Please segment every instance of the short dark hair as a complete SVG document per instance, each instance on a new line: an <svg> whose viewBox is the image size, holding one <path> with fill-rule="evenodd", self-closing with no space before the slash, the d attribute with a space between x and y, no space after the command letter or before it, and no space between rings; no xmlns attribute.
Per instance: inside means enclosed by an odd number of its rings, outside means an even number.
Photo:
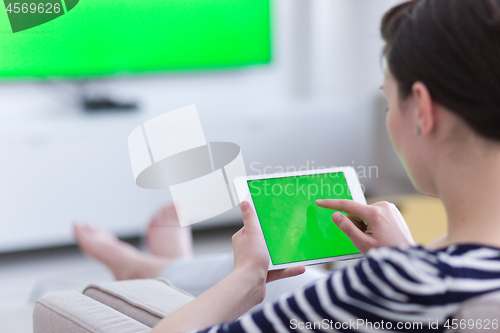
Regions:
<svg viewBox="0 0 500 333"><path fill-rule="evenodd" d="M386 43L384 50L389 69L396 80L401 98L405 99L411 94L413 84L418 81L423 82L429 90L434 100L464 119L471 128L484 137L500 141L500 0L411 0L398 5L389 10L382 19L381 30L382 36Z"/></svg>

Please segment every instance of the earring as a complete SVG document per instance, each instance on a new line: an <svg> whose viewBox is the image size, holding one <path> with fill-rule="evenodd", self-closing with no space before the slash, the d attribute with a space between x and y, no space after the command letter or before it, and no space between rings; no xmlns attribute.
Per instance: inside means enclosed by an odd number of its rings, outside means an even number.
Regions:
<svg viewBox="0 0 500 333"><path fill-rule="evenodd" d="M420 127L417 126L415 129L415 133L418 137L419 136L421 135L421 131Z"/></svg>

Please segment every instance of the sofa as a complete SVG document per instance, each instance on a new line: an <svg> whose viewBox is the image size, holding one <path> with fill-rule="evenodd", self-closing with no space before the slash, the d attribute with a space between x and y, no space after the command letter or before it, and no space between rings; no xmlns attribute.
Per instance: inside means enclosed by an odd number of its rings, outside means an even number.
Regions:
<svg viewBox="0 0 500 333"><path fill-rule="evenodd" d="M34 333L142 333L150 332L161 319L192 300L193 296L173 286L168 280L160 279L131 280L89 285L82 293L74 291L49 294L39 299L35 305L33 315L33 325ZM466 323L464 328L459 328L450 332L478 332L476 323L480 320L483 324L486 319L497 319L500 323L500 291L473 299L463 304L455 314L456 323ZM500 332L500 328L493 329L491 325L487 332ZM474 329L468 329L472 319Z"/></svg>
<svg viewBox="0 0 500 333"><path fill-rule="evenodd" d="M193 296L177 288L165 279L143 279L141 280L129 280L90 285L81 293L75 291L54 293L44 296L36 302L33 313L33 333L142 333L149 332L161 319L192 300Z"/></svg>

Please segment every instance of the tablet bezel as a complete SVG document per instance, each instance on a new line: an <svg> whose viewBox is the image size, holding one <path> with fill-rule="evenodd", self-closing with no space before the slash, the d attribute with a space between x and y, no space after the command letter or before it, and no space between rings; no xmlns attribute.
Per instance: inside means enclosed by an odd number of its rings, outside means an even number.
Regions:
<svg viewBox="0 0 500 333"><path fill-rule="evenodd" d="M235 178L233 182L239 202L248 201L256 213L256 211L254 203L248 187L248 181L255 180L259 180L277 178L285 178L290 177L311 175L324 174L343 172L353 200L366 205L366 200L364 196L362 188L354 168L349 166L350 167L340 167L290 172L285 172L252 176L240 177ZM360 253L331 257L275 265L273 264L266 242L266 247L269 259L269 270L274 270L306 265L312 265L324 263L359 258L364 256ZM261 224L258 218L258 213L256 216L261 233L263 235Z"/></svg>

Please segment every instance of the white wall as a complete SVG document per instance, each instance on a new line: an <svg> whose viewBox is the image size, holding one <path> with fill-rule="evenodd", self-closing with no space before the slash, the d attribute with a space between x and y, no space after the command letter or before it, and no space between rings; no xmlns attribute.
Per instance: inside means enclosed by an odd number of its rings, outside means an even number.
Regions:
<svg viewBox="0 0 500 333"><path fill-rule="evenodd" d="M278 0L274 7L274 57L271 65L228 72L211 72L196 74L125 78L93 82L90 87L94 92L139 101L142 107L138 114L87 115L75 108L76 85L70 82L2 83L0 89L0 251L68 243L72 241L70 228L72 219L81 218L124 235L133 235L141 231L148 218L161 203L168 201L168 191L145 190L135 187L128 159L127 134L140 123L158 114L193 103L197 106L208 141L233 141L242 147L248 173L256 173L250 166L289 166L316 165L372 165L377 162L374 150L375 127L378 91L382 78L380 59L381 41L377 30L381 15L395 0ZM217 220L233 220L239 217L235 209Z"/></svg>

